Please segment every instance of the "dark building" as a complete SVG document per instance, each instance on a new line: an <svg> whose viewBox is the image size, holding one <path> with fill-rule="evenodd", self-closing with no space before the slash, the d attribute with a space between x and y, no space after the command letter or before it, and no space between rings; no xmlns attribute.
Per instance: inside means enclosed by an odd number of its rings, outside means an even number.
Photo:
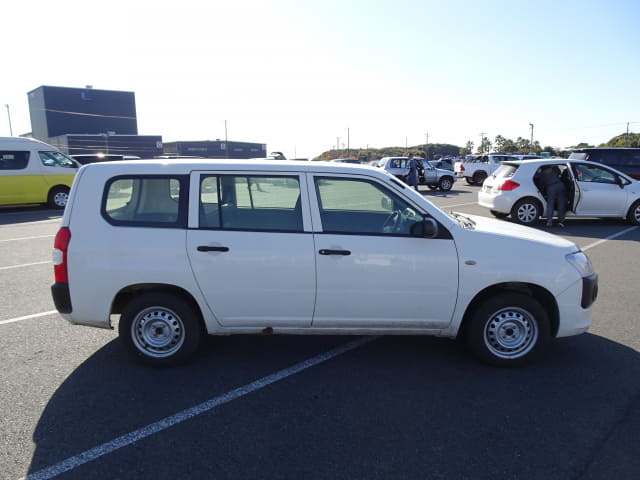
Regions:
<svg viewBox="0 0 640 480"><path fill-rule="evenodd" d="M237 159L260 158L266 157L266 144L256 143L217 140L215 141L184 141L168 142L164 143L164 155L189 156L194 156L208 158L222 158Z"/></svg>
<svg viewBox="0 0 640 480"><path fill-rule="evenodd" d="M116 154L128 156L136 156L142 158L152 158L163 154L163 145L161 136L148 135L108 135L63 135L56 137L50 139L49 143L66 152L70 155L103 153L108 155L112 154Z"/></svg>
<svg viewBox="0 0 640 480"><path fill-rule="evenodd" d="M29 106L33 137L57 147L70 154L114 153L138 156L142 158L148 158L162 154L162 137L154 135L148 136L138 134L135 98L135 94L131 92L66 87L42 86L28 92Z"/></svg>

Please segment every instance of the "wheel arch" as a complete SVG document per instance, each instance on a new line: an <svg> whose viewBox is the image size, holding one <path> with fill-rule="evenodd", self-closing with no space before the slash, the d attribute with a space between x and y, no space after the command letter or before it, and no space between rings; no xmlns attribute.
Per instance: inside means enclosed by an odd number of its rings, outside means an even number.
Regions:
<svg viewBox="0 0 640 480"><path fill-rule="evenodd" d="M199 304L192 294L183 288L175 285L158 283L143 283L139 284L130 285L121 289L115 296L111 306L110 314L120 314L128 303L135 297L147 293L163 293L172 294L180 297L192 305L192 306L198 314L198 320L204 332L206 332L206 328L204 320L204 316Z"/></svg>
<svg viewBox="0 0 640 480"><path fill-rule="evenodd" d="M506 282L490 286L477 293L467 307L464 314L457 334L457 338L463 338L466 324L470 322L474 312L480 304L489 298L498 295L506 293L519 293L527 295L535 299L546 312L550 323L549 327L551 337L555 339L559 326L559 309L554 295L546 289L538 285L520 282Z"/></svg>

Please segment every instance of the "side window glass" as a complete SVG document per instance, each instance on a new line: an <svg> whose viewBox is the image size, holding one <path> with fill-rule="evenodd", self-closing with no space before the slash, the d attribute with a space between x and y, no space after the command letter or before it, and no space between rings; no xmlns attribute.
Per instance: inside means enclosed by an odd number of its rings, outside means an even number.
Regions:
<svg viewBox="0 0 640 480"><path fill-rule="evenodd" d="M18 170L27 168L30 153L27 151L0 151L0 170Z"/></svg>
<svg viewBox="0 0 640 480"><path fill-rule="evenodd" d="M200 226L204 228L219 228L235 230L274 231L285 232L303 232L303 223L299 181L298 177L272 176L243 176L221 175L217 177L205 177L201 184L200 207Z"/></svg>
<svg viewBox="0 0 640 480"><path fill-rule="evenodd" d="M123 177L115 178L107 184L102 207L103 216L111 223L115 225L163 227L185 227L186 197L186 179L182 177L148 177Z"/></svg>
<svg viewBox="0 0 640 480"><path fill-rule="evenodd" d="M382 186L370 181L327 177L316 177L315 182L323 230L327 233L390 235L410 235L413 225L423 220L422 215L417 214L406 202Z"/></svg>
<svg viewBox="0 0 640 480"><path fill-rule="evenodd" d="M69 158L65 155L59 152L51 151L38 151L41 161L44 166L53 167L76 168L77 166L74 161Z"/></svg>
<svg viewBox="0 0 640 480"><path fill-rule="evenodd" d="M584 164L576 164L574 167L574 172L577 180L581 182L587 182L600 183L615 184L617 177L614 173L608 170L590 165Z"/></svg>

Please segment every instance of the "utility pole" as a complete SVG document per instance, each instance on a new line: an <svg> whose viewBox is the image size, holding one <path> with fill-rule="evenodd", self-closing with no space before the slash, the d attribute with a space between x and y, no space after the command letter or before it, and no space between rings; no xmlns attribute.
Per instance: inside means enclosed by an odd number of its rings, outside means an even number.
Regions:
<svg viewBox="0 0 640 480"><path fill-rule="evenodd" d="M481 144L479 149L480 153L483 153L484 151L485 146L484 141L484 137L485 139L486 132L482 132L480 133L481 139Z"/></svg>
<svg viewBox="0 0 640 480"><path fill-rule="evenodd" d="M533 153L533 136L534 124L530 123L531 132L530 149L530 153Z"/></svg>
<svg viewBox="0 0 640 480"><path fill-rule="evenodd" d="M225 127L225 158L228 158L229 154L228 153L228 148L227 129L227 120L224 121Z"/></svg>
<svg viewBox="0 0 640 480"><path fill-rule="evenodd" d="M351 129L347 128L347 158L351 157L350 156L350 130Z"/></svg>
<svg viewBox="0 0 640 480"><path fill-rule="evenodd" d="M8 118L10 131L10 136L13 136L12 127L11 121L9 104L5 104L7 111ZM628 127L627 128L628 130Z"/></svg>
<svg viewBox="0 0 640 480"><path fill-rule="evenodd" d="M625 140L628 140L629 134L629 123L631 122L627 122L627 126Z"/></svg>
<svg viewBox="0 0 640 480"><path fill-rule="evenodd" d="M425 135L426 142L425 143L425 160L428 160L428 149L429 139L429 135L427 132Z"/></svg>

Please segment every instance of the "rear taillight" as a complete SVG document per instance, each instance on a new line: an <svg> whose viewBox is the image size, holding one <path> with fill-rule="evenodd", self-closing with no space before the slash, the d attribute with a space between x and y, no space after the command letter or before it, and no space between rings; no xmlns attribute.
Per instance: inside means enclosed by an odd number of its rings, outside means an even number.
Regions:
<svg viewBox="0 0 640 480"><path fill-rule="evenodd" d="M57 283L68 283L67 260L67 251L71 236L70 228L64 227L59 229L55 237L53 250L54 280Z"/></svg>
<svg viewBox="0 0 640 480"><path fill-rule="evenodd" d="M496 189L499 191L511 191L519 187L521 185L518 183L514 182L510 180L506 180Z"/></svg>

